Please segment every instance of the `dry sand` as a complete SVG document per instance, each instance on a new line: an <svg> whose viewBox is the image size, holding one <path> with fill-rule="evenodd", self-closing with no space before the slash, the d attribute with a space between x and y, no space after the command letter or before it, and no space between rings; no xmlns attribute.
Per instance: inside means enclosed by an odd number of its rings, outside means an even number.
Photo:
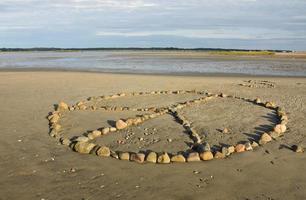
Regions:
<svg viewBox="0 0 306 200"><path fill-rule="evenodd" d="M249 77L199 77L107 74L97 73L62 72L0 72L0 138L0 199L46 199L170 199L239 199L259 200L306 199L306 153L298 154L289 149L290 145L299 144L306 147L306 128L305 124L306 114L306 78ZM48 124L47 115L60 100L71 104L88 97L124 92L162 90L197 89L216 93L223 92L228 94L274 101L288 112L289 118L288 131L285 136L253 151L234 155L226 159L203 162L165 165L147 164L139 164L107 158L101 158L91 155L81 155L62 145L48 135ZM216 146L222 143L233 143L254 137L275 123L273 112L241 101L222 99L181 111L196 127L201 134L205 134L208 141ZM125 131L99 139L97 142L110 145L117 150L153 149L157 151L175 151L188 149L189 138L171 116L166 115L161 118L155 119L138 127L131 128L130 132L136 133L123 145L118 145L116 141L125 137L127 133ZM79 114L75 113L68 116L62 122L68 135L81 135L84 131L97 128L127 115L134 116L138 113L122 113L84 112ZM168 97L164 96L159 98L129 98L105 103L112 105L146 106L151 105L167 105L182 99L194 98L190 96ZM276 87L268 87L257 82L258 88L250 88L238 85L249 79L258 81L265 80L273 82ZM225 136L217 130L226 127L232 132ZM159 139L157 143L149 143L155 139ZM141 136L144 140L138 141ZM172 142L167 142L170 137Z"/></svg>

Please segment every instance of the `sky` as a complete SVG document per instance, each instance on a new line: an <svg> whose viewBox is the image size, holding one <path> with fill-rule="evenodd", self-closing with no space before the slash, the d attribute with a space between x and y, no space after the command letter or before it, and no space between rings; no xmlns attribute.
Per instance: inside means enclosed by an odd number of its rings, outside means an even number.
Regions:
<svg viewBox="0 0 306 200"><path fill-rule="evenodd" d="M169 47L192 48L226 48L306 50L306 0L0 0L0 47L60 47L64 48L99 47Z"/></svg>

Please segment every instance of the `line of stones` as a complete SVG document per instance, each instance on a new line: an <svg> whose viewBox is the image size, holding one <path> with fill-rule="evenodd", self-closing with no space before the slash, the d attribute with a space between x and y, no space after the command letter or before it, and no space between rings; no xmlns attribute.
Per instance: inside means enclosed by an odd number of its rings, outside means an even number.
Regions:
<svg viewBox="0 0 306 200"><path fill-rule="evenodd" d="M202 92L198 92L194 90L190 91L161 91L145 92L125 94L123 93L115 95L88 98L87 102L94 100L107 99L112 99L129 95L133 96L159 94L176 94L191 93L200 94L205 96L192 100L181 103L175 104L171 106L162 108L144 108L132 109L128 107L119 107L124 109L118 109L117 106L115 110L126 110L149 111L154 112L150 114L145 114L140 117L126 119L126 120L121 119L116 122L116 127L105 127L90 132L85 136L81 136L73 139L69 139L61 136L61 126L59 123L61 117L67 112L75 110L98 110L91 107L86 106L86 101L81 101L74 105L70 106L63 102L59 103L55 111L51 113L48 117L50 124L50 134L51 136L59 139L62 144L68 146L77 152L87 154L95 154L102 157L111 157L122 160L128 160L140 163L148 162L153 163L189 162L202 160L206 161L214 159L219 159L227 157L234 153L239 153L252 150L259 145L263 145L283 135L287 128L288 118L287 114L273 102L263 102L259 99L252 100L247 98L243 98L235 96L229 96L222 93L220 94L214 94ZM177 112L179 110L188 106L205 102L216 97L227 98L234 98L244 100L276 111L279 121L270 132L262 134L258 144L256 141L244 143L245 144L239 143L234 146L223 146L220 151L212 152L209 144L205 142L203 144L199 135L192 126L190 122L183 116ZM177 120L189 133L194 142L193 146L190 150L183 152L179 152L173 155L169 154L167 152L157 153L152 151L133 153L135 152L115 152L105 146L100 146L95 144L90 141L98 137L114 132L125 129L130 126L136 126L150 119L152 119L165 114L172 114ZM103 106L98 109L107 110Z"/></svg>

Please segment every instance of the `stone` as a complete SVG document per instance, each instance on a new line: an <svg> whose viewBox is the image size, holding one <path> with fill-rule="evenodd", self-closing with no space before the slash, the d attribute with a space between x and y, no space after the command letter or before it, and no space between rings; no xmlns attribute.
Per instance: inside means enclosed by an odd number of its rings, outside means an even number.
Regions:
<svg viewBox="0 0 306 200"><path fill-rule="evenodd" d="M119 155L119 159L122 160L130 160L130 154L127 152L120 152Z"/></svg>
<svg viewBox="0 0 306 200"><path fill-rule="evenodd" d="M86 136L91 140L101 136L102 132L101 134L101 131L95 130L91 132Z"/></svg>
<svg viewBox="0 0 306 200"><path fill-rule="evenodd" d="M203 151L211 151L211 147L210 147L209 143L205 142L203 146Z"/></svg>
<svg viewBox="0 0 306 200"><path fill-rule="evenodd" d="M226 155L218 151L217 151L214 156L214 158L219 159L223 159L227 156Z"/></svg>
<svg viewBox="0 0 306 200"><path fill-rule="evenodd" d="M259 144L255 141L253 141L251 145L253 149L259 146Z"/></svg>
<svg viewBox="0 0 306 200"><path fill-rule="evenodd" d="M180 154L176 155L175 155L171 157L171 162L177 162L181 163L186 162L186 160L184 156Z"/></svg>
<svg viewBox="0 0 306 200"><path fill-rule="evenodd" d="M192 152L188 154L187 161L188 162L200 161L199 153L197 152Z"/></svg>
<svg viewBox="0 0 306 200"><path fill-rule="evenodd" d="M66 103L62 101L58 104L57 109L59 111L64 111L69 109L68 103L67 105Z"/></svg>
<svg viewBox="0 0 306 200"><path fill-rule="evenodd" d="M59 132L61 128L61 125L57 124L54 124L52 127L52 128L54 131Z"/></svg>
<svg viewBox="0 0 306 200"><path fill-rule="evenodd" d="M149 155L146 156L146 161L152 163L156 163L157 161L157 154L155 152L151 152L147 154Z"/></svg>
<svg viewBox="0 0 306 200"><path fill-rule="evenodd" d="M166 153L162 153L162 154L158 156L157 162L161 164L167 164L171 162L169 161L171 161L169 156L168 153L164 152Z"/></svg>
<svg viewBox="0 0 306 200"><path fill-rule="evenodd" d="M228 149L227 147L222 147L221 152L223 155L228 156L231 154Z"/></svg>
<svg viewBox="0 0 306 200"><path fill-rule="evenodd" d="M244 152L246 149L245 145L243 144L237 144L235 147L235 151L238 153Z"/></svg>
<svg viewBox="0 0 306 200"><path fill-rule="evenodd" d="M234 146L230 146L229 148L228 146L228 153L231 154L235 152L235 147Z"/></svg>
<svg viewBox="0 0 306 200"><path fill-rule="evenodd" d="M256 98L255 101L256 104L261 104L263 102L258 98Z"/></svg>
<svg viewBox="0 0 306 200"><path fill-rule="evenodd" d="M298 145L293 145L292 148L296 153L303 153L304 152L304 148L302 146Z"/></svg>
<svg viewBox="0 0 306 200"><path fill-rule="evenodd" d="M200 158L205 161L212 160L214 157L211 151L206 151L200 154Z"/></svg>
<svg viewBox="0 0 306 200"><path fill-rule="evenodd" d="M118 154L114 151L111 150L110 153L110 155L112 158L119 159L119 158Z"/></svg>
<svg viewBox="0 0 306 200"><path fill-rule="evenodd" d="M74 141L81 142L88 142L89 140L89 138L85 136L79 136L81 137L77 137Z"/></svg>
<svg viewBox="0 0 306 200"><path fill-rule="evenodd" d="M105 157L109 157L110 155L110 149L108 147L104 146L102 147L101 147L97 150L96 154L99 156Z"/></svg>
<svg viewBox="0 0 306 200"><path fill-rule="evenodd" d="M86 110L87 108L87 106L83 104L77 107L81 110Z"/></svg>
<svg viewBox="0 0 306 200"><path fill-rule="evenodd" d="M61 117L57 114L52 114L54 115L50 115L52 116L50 120L50 123L54 123L53 124L58 122L60 118Z"/></svg>
<svg viewBox="0 0 306 200"><path fill-rule="evenodd" d="M259 142L260 145L263 145L271 141L272 141L272 139L270 135L266 133L265 133L263 134L262 134L260 139Z"/></svg>
<svg viewBox="0 0 306 200"><path fill-rule="evenodd" d="M116 132L117 130L117 128L115 127L110 127L109 130L109 132Z"/></svg>
<svg viewBox="0 0 306 200"><path fill-rule="evenodd" d="M132 155L131 153L130 160L138 163L143 163L145 158L145 154L141 153L133 153Z"/></svg>
<svg viewBox="0 0 306 200"><path fill-rule="evenodd" d="M224 128L222 131L222 133L226 134L230 133L229 132L228 128Z"/></svg>
<svg viewBox="0 0 306 200"><path fill-rule="evenodd" d="M245 145L245 150L248 151L252 151L253 149L253 148L250 142L246 142Z"/></svg>
<svg viewBox="0 0 306 200"><path fill-rule="evenodd" d="M77 142L74 146L74 150L77 152L84 154L87 154L91 152L91 151L96 145L92 143L82 142Z"/></svg>
<svg viewBox="0 0 306 200"><path fill-rule="evenodd" d="M282 124L279 124L274 127L274 132L278 133L281 134L279 133L284 133L285 132L287 128L286 129L286 125Z"/></svg>
<svg viewBox="0 0 306 200"><path fill-rule="evenodd" d="M104 128L103 128L101 132L102 132L103 135L105 135L109 133L110 132L110 128L108 127Z"/></svg>
<svg viewBox="0 0 306 200"><path fill-rule="evenodd" d="M71 144L71 140L67 138L61 138L60 141L62 145L69 146Z"/></svg>
<svg viewBox="0 0 306 200"><path fill-rule="evenodd" d="M266 102L265 107L270 108L276 108L277 107L275 103L273 102Z"/></svg>
<svg viewBox="0 0 306 200"><path fill-rule="evenodd" d="M274 131L270 131L272 132L269 132L269 135L274 139L276 139L280 137L281 135L282 137L282 133L278 133Z"/></svg>
<svg viewBox="0 0 306 200"><path fill-rule="evenodd" d="M125 129L127 127L127 123L120 119L120 121L119 119L116 123L116 128L119 130Z"/></svg>

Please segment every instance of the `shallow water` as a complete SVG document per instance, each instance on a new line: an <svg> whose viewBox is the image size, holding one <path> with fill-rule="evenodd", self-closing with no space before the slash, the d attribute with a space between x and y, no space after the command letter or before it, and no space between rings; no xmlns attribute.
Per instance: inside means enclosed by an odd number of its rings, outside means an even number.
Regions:
<svg viewBox="0 0 306 200"><path fill-rule="evenodd" d="M183 73L201 74L210 73L260 75L293 76L306 76L306 60L302 59L284 58L246 57L228 57L205 55L207 56L185 56L181 54L175 56L164 54L152 54L145 52L137 51L81 51L77 52L18 52L0 53L0 69L52 69L77 70L111 72L146 73L160 73L165 74L170 73L185 74Z"/></svg>

